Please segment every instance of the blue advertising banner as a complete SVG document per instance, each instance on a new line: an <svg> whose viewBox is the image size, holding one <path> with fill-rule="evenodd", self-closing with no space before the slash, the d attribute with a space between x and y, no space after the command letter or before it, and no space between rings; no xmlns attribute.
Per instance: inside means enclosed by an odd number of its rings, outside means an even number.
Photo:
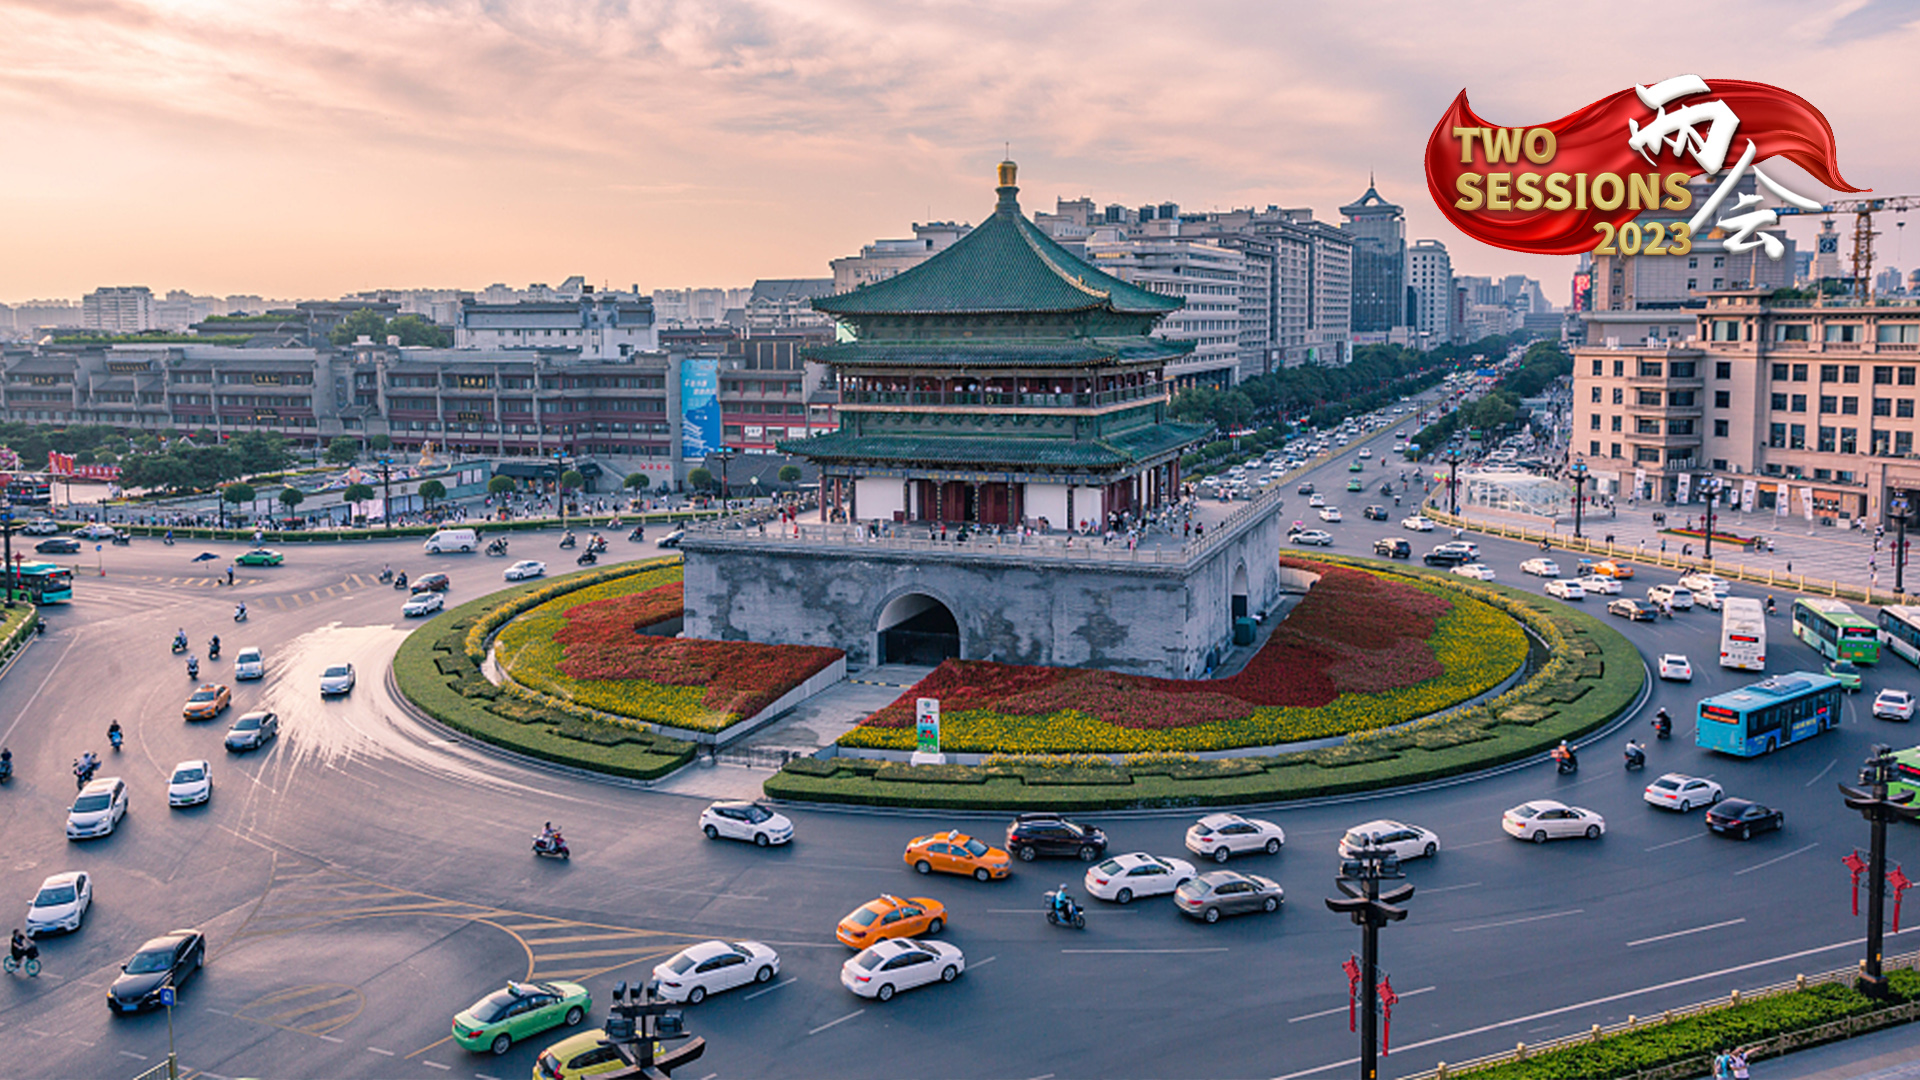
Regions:
<svg viewBox="0 0 1920 1080"><path fill-rule="evenodd" d="M706 455L721 448L721 411L717 400L718 384L718 358L688 358L681 365L682 434L682 458L693 461L703 460Z"/></svg>

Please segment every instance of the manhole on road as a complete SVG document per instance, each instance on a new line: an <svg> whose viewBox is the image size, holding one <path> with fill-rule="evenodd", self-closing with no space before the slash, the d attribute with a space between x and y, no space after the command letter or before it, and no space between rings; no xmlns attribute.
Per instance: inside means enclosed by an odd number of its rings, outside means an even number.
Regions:
<svg viewBox="0 0 1920 1080"><path fill-rule="evenodd" d="M364 1010L365 998L361 991L349 985L327 983L292 987L261 997L234 1012L240 1018L311 1035L324 1035L352 1021Z"/></svg>

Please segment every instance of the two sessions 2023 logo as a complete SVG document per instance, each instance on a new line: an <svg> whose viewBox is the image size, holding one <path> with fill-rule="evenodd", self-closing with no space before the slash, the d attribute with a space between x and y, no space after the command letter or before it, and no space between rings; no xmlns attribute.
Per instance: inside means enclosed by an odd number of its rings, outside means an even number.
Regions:
<svg viewBox="0 0 1920 1080"><path fill-rule="evenodd" d="M1786 158L1834 191L1857 192L1839 173L1833 131L1817 107L1789 91L1761 83L1683 75L1616 93L1549 124L1521 128L1492 126L1473 112L1463 89L1433 131L1425 153L1429 191L1451 222L1474 239L1510 250L1544 254L1686 254L1702 245L1736 254L1760 247L1769 258L1781 258L1784 245L1764 231L1780 221L1757 192L1739 193L1740 181L1750 171L1756 186L1784 203L1815 211L1823 204L1784 187L1760 167L1768 158ZM1707 195L1697 201L1689 180L1723 173ZM1651 209L1668 220L1634 220Z"/></svg>

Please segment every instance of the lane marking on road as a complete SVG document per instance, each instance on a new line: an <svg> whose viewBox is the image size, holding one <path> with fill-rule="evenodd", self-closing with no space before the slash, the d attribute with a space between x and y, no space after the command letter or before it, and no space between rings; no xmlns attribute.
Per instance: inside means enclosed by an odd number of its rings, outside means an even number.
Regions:
<svg viewBox="0 0 1920 1080"><path fill-rule="evenodd" d="M392 1057L396 1056L394 1051L372 1046L367 1046L366 1049L370 1052L385 1056Z"/></svg>
<svg viewBox="0 0 1920 1080"><path fill-rule="evenodd" d="M406 1055L406 1059L412 1059L451 1040L453 1036L449 1034L428 1045Z"/></svg>
<svg viewBox="0 0 1920 1080"><path fill-rule="evenodd" d="M1455 851L1462 850L1504 842L1497 838L1455 845L1451 845L1449 849Z"/></svg>
<svg viewBox="0 0 1920 1080"><path fill-rule="evenodd" d="M1423 895L1431 895L1439 893L1468 889L1482 886L1482 882L1473 882L1440 887L1420 888L1419 892Z"/></svg>
<svg viewBox="0 0 1920 1080"><path fill-rule="evenodd" d="M1819 846L1819 842L1815 841L1795 850L1753 866L1734 871L1734 876L1740 876L1775 864Z"/></svg>
<svg viewBox="0 0 1920 1080"><path fill-rule="evenodd" d="M1585 909L1573 909L1566 911L1530 916L1453 928L1453 932L1467 932L1535 922L1582 914Z"/></svg>
<svg viewBox="0 0 1920 1080"><path fill-rule="evenodd" d="M1402 1052L1421 1049L1566 1014L1594 1008L1637 997L1702 982L1717 980L1747 971L1793 961L1835 950L1856 948L1866 943L1863 937L1810 948L1650 985L1430 1038L1403 1047ZM1272 1080L1295 1080L1354 1065L1360 1060L1355 1057L1277 1076ZM1920 927L1907 927L1900 934L1920 933Z"/></svg>
<svg viewBox="0 0 1920 1080"><path fill-rule="evenodd" d="M853 1019L863 1014L867 1010L861 1009L808 1031L807 1035L811 1036Z"/></svg>
<svg viewBox="0 0 1920 1080"><path fill-rule="evenodd" d="M1229 951L1229 947L1196 947L1194 948L1104 948L1084 949L1064 948L1060 950L1062 954L1091 955L1147 955L1223 953Z"/></svg>
<svg viewBox="0 0 1920 1080"><path fill-rule="evenodd" d="M1293 1023L1320 1018L1348 1011L1348 1006L1341 1006L1288 1019L1288 1023ZM1402 993L1398 997L1403 1000L1408 997L1426 993L1435 990L1436 986L1427 986Z"/></svg>
<svg viewBox="0 0 1920 1080"><path fill-rule="evenodd" d="M55 1037L52 1033L46 1032L42 1030L33 1028L23 1028L30 1034L45 1038L51 1038Z"/></svg>
<svg viewBox="0 0 1920 1080"><path fill-rule="evenodd" d="M1818 773L1804 784L1803 787L1810 787L1833 769L1838 759L1834 759L1829 761L1827 765Z"/></svg>
<svg viewBox="0 0 1920 1080"><path fill-rule="evenodd" d="M1634 947L1645 944L1657 942L1745 923L1747 919L1743 917L1689 929L1668 933L1627 942L1627 947Z"/></svg>
<svg viewBox="0 0 1920 1080"><path fill-rule="evenodd" d="M993 962L999 958L996 955L977 962L972 965L972 968L976 969L985 965Z"/></svg>
<svg viewBox="0 0 1920 1080"><path fill-rule="evenodd" d="M1669 847L1701 839L1706 836L1706 832L1702 831L1689 836L1656 845L1643 849L1647 852L1657 851Z"/></svg>
<svg viewBox="0 0 1920 1080"><path fill-rule="evenodd" d="M451 1070L451 1066L429 1060L423 1060L419 1063L429 1067L449 1071Z"/></svg>
<svg viewBox="0 0 1920 1080"><path fill-rule="evenodd" d="M142 1054L126 1050L121 1050L117 1052L122 1056L126 1056L134 1059L143 1061L148 1060L147 1055Z"/></svg>
<svg viewBox="0 0 1920 1080"><path fill-rule="evenodd" d="M342 1038L326 1034L321 1034L316 1037L328 1042L337 1044L345 1042Z"/></svg>
<svg viewBox="0 0 1920 1080"><path fill-rule="evenodd" d="M229 1016L232 1014L220 1010L208 1007L204 1009L205 1012L221 1016Z"/></svg>
<svg viewBox="0 0 1920 1080"><path fill-rule="evenodd" d="M798 981L798 977L791 977L782 981L745 995L742 1000L751 1000Z"/></svg>

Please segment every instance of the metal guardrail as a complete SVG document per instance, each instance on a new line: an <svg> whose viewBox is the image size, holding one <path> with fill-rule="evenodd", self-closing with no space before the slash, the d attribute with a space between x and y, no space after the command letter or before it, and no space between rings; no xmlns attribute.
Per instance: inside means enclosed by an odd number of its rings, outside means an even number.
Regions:
<svg viewBox="0 0 1920 1080"><path fill-rule="evenodd" d="M1477 1071L1624 1034L1814 986L1852 980L1860 974L1859 967L1837 969L1812 976L1798 975L1794 980L1766 986L1745 994L1733 989L1728 995L1643 1018L1630 1015L1625 1022L1606 1026L1594 1024L1589 1031L1531 1045L1519 1042L1515 1049L1451 1064L1440 1061L1434 1070L1409 1075L1402 1080L1448 1080ZM1920 1001L1796 1032L1787 1033L1747 1044L1756 1057L1776 1055L1839 1035L1920 1016ZM1632 1074L1635 1080L1669 1080L1697 1076L1711 1069L1711 1054ZM1920 951L1887 958L1883 966L1885 970L1920 967ZM1865 1025L1861 1023L1877 1016L1881 1022ZM1836 1031L1823 1035L1816 1034L1830 1028Z"/></svg>

